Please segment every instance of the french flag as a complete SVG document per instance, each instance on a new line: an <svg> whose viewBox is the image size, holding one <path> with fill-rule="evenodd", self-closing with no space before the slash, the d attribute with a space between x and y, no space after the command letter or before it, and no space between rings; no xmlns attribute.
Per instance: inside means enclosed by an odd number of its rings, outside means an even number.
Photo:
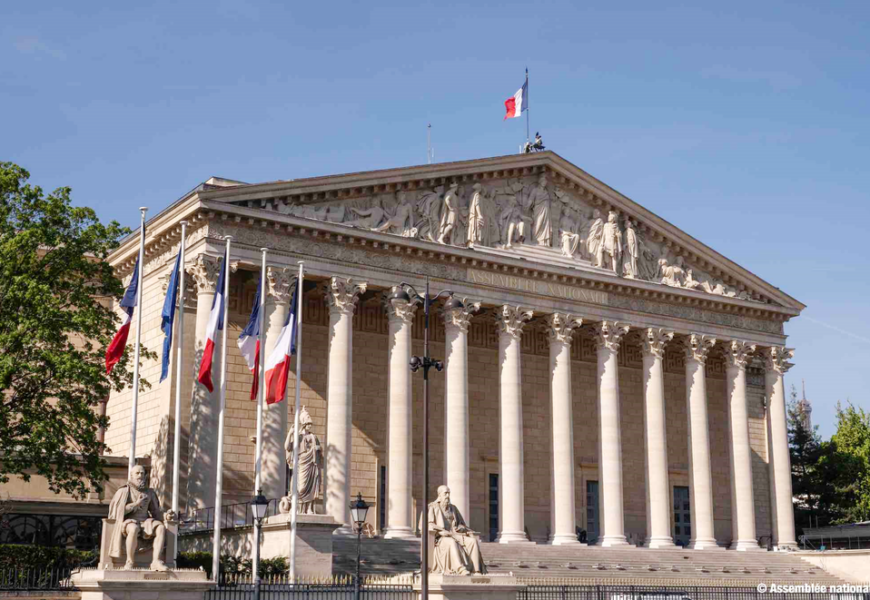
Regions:
<svg viewBox="0 0 870 600"><path fill-rule="evenodd" d="M222 265L218 280L215 294L207 328L207 336L199 371L197 381L205 386L209 391L213 393L212 370L217 332L223 330L224 325L223 320L224 291L227 263L226 257Z"/></svg>
<svg viewBox="0 0 870 600"><path fill-rule="evenodd" d="M285 396L290 366L291 355L296 353L297 314L297 299L298 288L294 292L289 313L272 353L268 356L265 367L266 403L271 404L281 402Z"/></svg>
<svg viewBox="0 0 870 600"><path fill-rule="evenodd" d="M124 319L121 326L116 333L107 349L105 358L106 362L106 373L109 374L115 365L120 361L127 343L133 313L137 303L139 259L137 258L130 283L121 301L120 306L124 311Z"/></svg>
<svg viewBox="0 0 870 600"><path fill-rule="evenodd" d="M526 81L521 88L510 98L505 101L506 113L504 119L511 118L517 118L521 116L523 111L528 109L528 81Z"/></svg>
<svg viewBox="0 0 870 600"><path fill-rule="evenodd" d="M250 396L251 401L256 399L258 393L260 352L259 310L262 281L258 285L251 314L248 322L238 339L237 344L246 363L253 376L253 381Z"/></svg>

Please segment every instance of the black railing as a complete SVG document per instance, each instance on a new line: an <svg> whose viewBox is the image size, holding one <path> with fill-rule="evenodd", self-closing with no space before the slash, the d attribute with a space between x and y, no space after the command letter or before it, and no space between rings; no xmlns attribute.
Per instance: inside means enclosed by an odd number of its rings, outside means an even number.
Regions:
<svg viewBox="0 0 870 600"><path fill-rule="evenodd" d="M642 586L608 586L557 584L538 584L527 581L525 586L519 590L518 600L770 600L774 598L778 600L870 600L870 594L845 592L839 593L816 591L797 591L771 593L767 587L750 587L676 586L670 587Z"/></svg>
<svg viewBox="0 0 870 600"><path fill-rule="evenodd" d="M192 511L184 515L179 528L179 535L210 531L214 529L215 511L213 506ZM253 515L250 501L244 503L230 504L221 507L221 516L220 525L223 530L253 525ZM279 513L279 499L271 499L268 504L266 516L273 516Z"/></svg>
<svg viewBox="0 0 870 600"><path fill-rule="evenodd" d="M0 569L0 590L31 591L70 590L75 589L69 579L73 568L48 568L10 569Z"/></svg>
<svg viewBox="0 0 870 600"><path fill-rule="evenodd" d="M352 580L327 583L289 583L278 580L260 582L259 600L350 600L355 598L356 589ZM382 582L373 583L367 582L360 587L360 598L367 600L415 600L416 595L411 585ZM206 592L204 600L249 600L254 598L255 585L245 578L244 582L225 580L219 585Z"/></svg>

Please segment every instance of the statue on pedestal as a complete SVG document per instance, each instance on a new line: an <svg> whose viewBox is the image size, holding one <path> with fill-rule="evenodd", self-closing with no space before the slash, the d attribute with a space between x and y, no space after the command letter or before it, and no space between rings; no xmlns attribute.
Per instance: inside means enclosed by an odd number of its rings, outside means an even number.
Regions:
<svg viewBox="0 0 870 600"><path fill-rule="evenodd" d="M166 523L174 522L176 517L172 510L162 512L155 490L149 489L144 466L134 466L128 483L120 487L113 496L109 509L109 518L115 522L110 542L109 556L121 559L122 553L126 552L125 570L134 568L135 557L142 541L146 547L149 543L153 546L151 568L155 571L165 571L169 570L163 559L164 543L166 536Z"/></svg>
<svg viewBox="0 0 870 600"><path fill-rule="evenodd" d="M432 571L436 573L462 575L487 573L480 549L478 537L468 527L458 509L450 503L450 489L444 484L438 488L438 499L429 504L427 519L429 532L435 536L435 551Z"/></svg>
<svg viewBox="0 0 870 600"><path fill-rule="evenodd" d="M298 514L316 514L315 504L320 495L323 466L323 451L320 440L310 431L314 421L303 405L299 415L300 433L295 436L295 431L292 427L285 441L286 458L287 462L292 471L294 464L293 456L294 444L298 444L299 451L297 479L298 499ZM282 513L289 513L292 509L292 495L281 499L279 508Z"/></svg>

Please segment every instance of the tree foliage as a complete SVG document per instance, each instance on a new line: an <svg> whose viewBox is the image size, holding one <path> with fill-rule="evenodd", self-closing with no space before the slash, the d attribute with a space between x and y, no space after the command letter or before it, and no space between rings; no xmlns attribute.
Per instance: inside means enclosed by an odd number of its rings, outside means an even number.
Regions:
<svg viewBox="0 0 870 600"><path fill-rule="evenodd" d="M72 206L69 188L60 188L46 195L40 187L28 184L29 173L13 163L0 163L0 401L0 482L7 482L12 474L27 480L33 472L45 478L54 493L64 491L80 498L107 479L102 458L107 446L98 441L98 427L107 425L107 418L98 416L94 406L107 398L112 388L120 390L132 383L131 360L128 351L109 376L105 373L104 352L120 321L110 307L112 298L120 298L124 288L105 259L129 231L114 221L104 226L91 208Z"/></svg>
<svg viewBox="0 0 870 600"><path fill-rule="evenodd" d="M836 522L849 523L870 520L870 414L850 403L844 409L839 403L837 407L837 430L828 444L829 448L824 457L836 475L839 515Z"/></svg>

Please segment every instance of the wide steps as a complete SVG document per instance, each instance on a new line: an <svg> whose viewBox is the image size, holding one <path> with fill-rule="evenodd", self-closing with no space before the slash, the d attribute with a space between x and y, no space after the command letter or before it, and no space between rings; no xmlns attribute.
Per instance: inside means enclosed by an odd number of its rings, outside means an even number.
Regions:
<svg viewBox="0 0 870 600"><path fill-rule="evenodd" d="M632 547L622 548L534 545L510 545L483 542L481 550L491 572L512 572L517 576L530 579L561 578L579 579L585 582L636 583L644 582L659 583L690 581L695 585L753 585L764 582L838 584L843 581L795 556L765 551L741 552L722 550L695 551L682 549L656 550ZM361 571L366 574L395 574L419 571L420 559L419 540L362 539L361 548ZM335 573L354 573L356 566L356 539L334 538L333 569Z"/></svg>

